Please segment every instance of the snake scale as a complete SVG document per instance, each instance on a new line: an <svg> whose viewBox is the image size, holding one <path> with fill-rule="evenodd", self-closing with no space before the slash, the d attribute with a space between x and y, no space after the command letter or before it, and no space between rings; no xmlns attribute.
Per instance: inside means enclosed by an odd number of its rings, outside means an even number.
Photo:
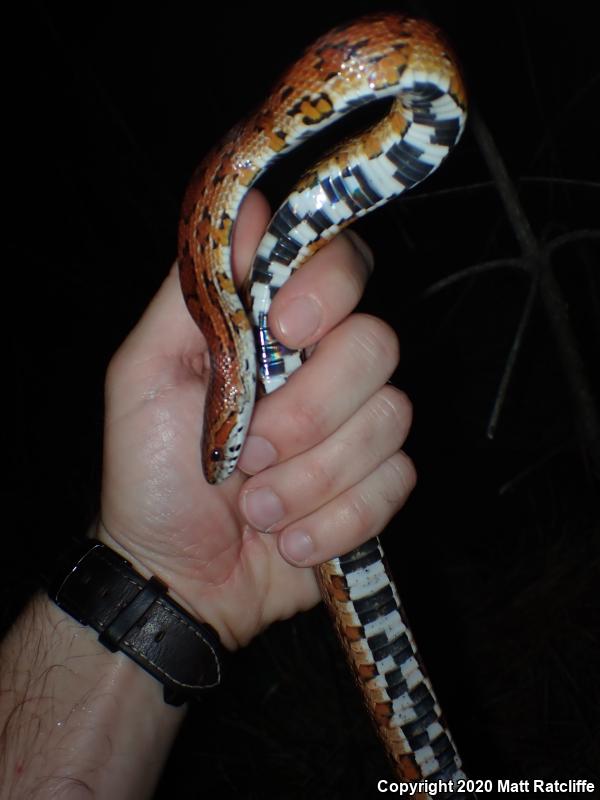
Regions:
<svg viewBox="0 0 600 800"><path fill-rule="evenodd" d="M178 264L187 308L205 336L211 355L211 374L204 422L203 467L208 482L219 483L234 470L252 414L257 378L266 394L281 386L302 361L302 354L287 349L273 338L266 323L271 300L290 275L345 226L422 181L437 168L461 136L466 120L464 87L456 61L441 32L433 24L393 13L368 16L340 26L318 39L280 79L263 106L238 125L205 158L193 176L184 199L180 223ZM401 780L437 782L464 778L461 762L417 650L378 538L345 555L328 561L316 569L321 590L371 716ZM234 287L230 263L232 233L238 209L249 188L273 161L355 108L384 97L392 100L388 114L365 132L347 140L304 175L275 214L257 250L249 281L243 291L247 313Z"/></svg>

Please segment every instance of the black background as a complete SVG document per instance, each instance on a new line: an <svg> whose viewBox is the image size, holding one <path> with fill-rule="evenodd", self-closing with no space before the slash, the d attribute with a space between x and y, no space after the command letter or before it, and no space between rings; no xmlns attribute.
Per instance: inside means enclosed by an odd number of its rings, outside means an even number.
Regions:
<svg viewBox="0 0 600 800"><path fill-rule="evenodd" d="M597 239L600 202L598 158L600 73L592 5L510 1L500 4L438 3L377 4L431 17L447 31L464 63L471 96L491 132L539 243L570 234L571 240L551 256L586 377L561 360L542 302L536 302L527 325L494 440L486 438L486 427L532 280L522 269L500 269L480 273L423 296L437 280L491 259L518 258L519 248L471 128L450 161L421 189L357 226L375 252L377 268L362 308L385 318L400 334L404 359L394 380L413 398L416 420L407 448L418 466L420 487L386 534L386 544L414 629L471 776L600 780L600 683L598 453L587 416L571 397L586 381L597 398L600 343ZM264 96L276 76L304 46L333 25L376 7L367 2L203 6L196 4L70 4L24 3L20 15L7 20L5 197L8 213L4 283L4 476L3 621L6 626L36 586L35 571L68 536L85 530L97 509L101 452L103 375L111 355L137 320L174 260L178 208L185 183L202 153ZM337 655L327 622L320 609L272 629L234 659L225 690L191 711L155 797L200 798L209 790L237 797L375 797L374 782L388 770ZM288 178L284 172L267 185L275 200Z"/></svg>

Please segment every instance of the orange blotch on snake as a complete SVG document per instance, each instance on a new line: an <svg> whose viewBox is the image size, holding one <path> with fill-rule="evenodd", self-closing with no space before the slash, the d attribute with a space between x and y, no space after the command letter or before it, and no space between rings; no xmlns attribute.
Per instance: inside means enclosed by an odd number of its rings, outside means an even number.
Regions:
<svg viewBox="0 0 600 800"><path fill-rule="evenodd" d="M331 102L325 97L321 96L316 101L314 100L305 99L299 104L298 111L303 114L305 124L306 123L315 123L320 121L325 117L330 115L333 110Z"/></svg>
<svg viewBox="0 0 600 800"><path fill-rule="evenodd" d="M242 310L238 310L231 315L231 320L235 328L239 330L249 330L251 326L246 313Z"/></svg>
<svg viewBox="0 0 600 800"><path fill-rule="evenodd" d="M339 165L340 169L343 169L349 165L349 154L347 150L341 150L335 154L335 162Z"/></svg>
<svg viewBox="0 0 600 800"><path fill-rule="evenodd" d="M363 637L363 630L361 627L349 626L344 627L344 633L349 642L353 642L360 641Z"/></svg>
<svg viewBox="0 0 600 800"><path fill-rule="evenodd" d="M330 585L332 590L331 594L337 601L347 601L349 598L347 582L344 576L333 575L330 580Z"/></svg>
<svg viewBox="0 0 600 800"><path fill-rule="evenodd" d="M223 272L217 272L216 276L218 283L221 289L226 292L231 293L235 292L235 289L233 281L230 277Z"/></svg>
<svg viewBox="0 0 600 800"><path fill-rule="evenodd" d="M282 135L283 132L270 130L265 132L268 140L268 144L273 151L278 152L284 149L286 143L285 140L285 134Z"/></svg>
<svg viewBox="0 0 600 800"><path fill-rule="evenodd" d="M366 137L364 144L364 151L368 158L374 158L380 155L382 151L382 147L381 142L379 138L371 134Z"/></svg>
<svg viewBox="0 0 600 800"><path fill-rule="evenodd" d="M371 72L370 81L374 89L380 89L388 86L397 84L402 70L406 64L406 58L402 51L397 51L387 56L379 61L376 68Z"/></svg>
<svg viewBox="0 0 600 800"><path fill-rule="evenodd" d="M222 219L221 223L218 228L213 227L212 234L213 240L217 242L220 246L225 246L229 244L233 225L232 221L228 216Z"/></svg>
<svg viewBox="0 0 600 800"><path fill-rule="evenodd" d="M417 781L422 779L422 775L416 765L412 756L406 755L398 758L397 761L404 779L407 781Z"/></svg>
<svg viewBox="0 0 600 800"><path fill-rule="evenodd" d="M361 664L358 668L358 674L361 680L367 680L371 679L377 675L378 673L376 666L373 664Z"/></svg>
<svg viewBox="0 0 600 800"><path fill-rule="evenodd" d="M257 167L251 167L250 166L239 168L238 172L239 176L240 183L244 186L249 186L254 180L259 170Z"/></svg>
<svg viewBox="0 0 600 800"><path fill-rule="evenodd" d="M393 715L390 702L378 703L374 704L372 711L373 716L375 719L378 726L383 727L387 727L390 719Z"/></svg>
<svg viewBox="0 0 600 800"><path fill-rule="evenodd" d="M321 97L317 103L316 108L320 113L322 115L330 114L333 109L331 102L325 97Z"/></svg>
<svg viewBox="0 0 600 800"><path fill-rule="evenodd" d="M408 126L408 122L404 116L398 112L393 112L389 117L389 121L394 132L400 135L404 134Z"/></svg>

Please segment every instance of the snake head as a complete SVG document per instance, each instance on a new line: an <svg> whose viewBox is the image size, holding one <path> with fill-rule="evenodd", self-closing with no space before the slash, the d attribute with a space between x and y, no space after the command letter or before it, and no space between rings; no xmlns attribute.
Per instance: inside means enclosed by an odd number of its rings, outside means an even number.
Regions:
<svg viewBox="0 0 600 800"><path fill-rule="evenodd" d="M218 485L231 475L235 468L237 459L227 459L221 448L213 448L207 458L203 458L203 472L208 483L212 485Z"/></svg>
<svg viewBox="0 0 600 800"><path fill-rule="evenodd" d="M219 484L232 474L235 469L242 445L241 443L228 445L228 432L222 429L209 439L205 435L202 451L202 465L205 478L209 484L214 485Z"/></svg>
<svg viewBox="0 0 600 800"><path fill-rule="evenodd" d="M216 370L212 369L209 383L205 407L202 452L202 464L205 477L209 484L219 484L234 472L248 431L254 403L256 381L255 372L244 370L239 372L223 384L221 378L228 370Z"/></svg>

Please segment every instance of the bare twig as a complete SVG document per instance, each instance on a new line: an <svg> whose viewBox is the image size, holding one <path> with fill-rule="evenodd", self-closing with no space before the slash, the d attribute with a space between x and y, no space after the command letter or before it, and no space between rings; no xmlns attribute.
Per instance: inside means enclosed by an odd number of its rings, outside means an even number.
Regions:
<svg viewBox="0 0 600 800"><path fill-rule="evenodd" d="M586 229L575 231L573 231L554 238L543 247L546 254L550 254L561 247L567 245L580 241L588 241L592 239L600 239L600 230Z"/></svg>
<svg viewBox="0 0 600 800"><path fill-rule="evenodd" d="M502 258L476 264L454 273L434 283L424 290L422 296L425 300L436 293L445 289L449 286L468 278L491 271L502 268L523 269L523 264L519 258Z"/></svg>
<svg viewBox="0 0 600 800"><path fill-rule="evenodd" d="M504 404L517 360L524 340L526 330L534 308L538 292L537 282L534 278L531 283L526 300L506 363L497 393L486 431L487 438L491 440L494 438L502 408Z"/></svg>
<svg viewBox="0 0 600 800"><path fill-rule="evenodd" d="M520 184L540 183L558 185L564 185L575 188L594 189L600 191L600 181L587 180L579 178L567 178L552 176L525 176L519 179Z"/></svg>
<svg viewBox="0 0 600 800"><path fill-rule="evenodd" d="M552 332L574 407L576 422L583 449L595 474L600 476L600 420L584 362L570 323L567 306L558 283L553 273L548 253L538 242L532 230L515 188L489 130L476 109L471 112L471 126L482 153L495 182L509 220L520 247L524 266L530 274L537 289ZM509 362L516 346L513 345ZM503 389L504 378L499 389ZM516 338L517 351L519 345Z"/></svg>

